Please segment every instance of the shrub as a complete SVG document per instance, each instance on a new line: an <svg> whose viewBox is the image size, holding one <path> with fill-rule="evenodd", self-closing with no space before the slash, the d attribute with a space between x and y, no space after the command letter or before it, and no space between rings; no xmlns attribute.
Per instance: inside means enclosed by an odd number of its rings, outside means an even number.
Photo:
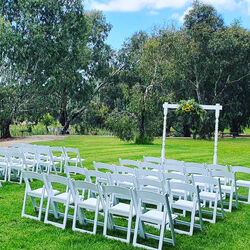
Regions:
<svg viewBox="0 0 250 250"><path fill-rule="evenodd" d="M145 135L141 136L142 135L139 135L135 137L135 144L152 144L153 142L153 138Z"/></svg>

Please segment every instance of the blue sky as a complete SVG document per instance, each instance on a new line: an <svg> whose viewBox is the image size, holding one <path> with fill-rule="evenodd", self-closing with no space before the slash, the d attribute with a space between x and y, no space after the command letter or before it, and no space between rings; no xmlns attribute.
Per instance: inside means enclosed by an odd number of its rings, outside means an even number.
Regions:
<svg viewBox="0 0 250 250"><path fill-rule="evenodd" d="M173 23L180 27L183 22L183 17L189 10L193 0L85 0L84 5L86 10L101 10L106 17L107 20L113 27L108 38L107 43L111 45L115 49L119 49L126 38L129 38L134 33L141 30L151 33L155 26L162 27ZM223 18L227 26L230 25L234 19L239 19L243 28L250 29L250 0L203 0L204 3L212 4Z"/></svg>

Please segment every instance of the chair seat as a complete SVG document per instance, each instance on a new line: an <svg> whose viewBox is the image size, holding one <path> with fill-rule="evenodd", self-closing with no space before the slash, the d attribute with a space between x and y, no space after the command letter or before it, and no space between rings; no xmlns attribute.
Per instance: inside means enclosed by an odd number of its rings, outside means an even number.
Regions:
<svg viewBox="0 0 250 250"><path fill-rule="evenodd" d="M228 193L226 192L230 193L232 188L232 186L222 185L221 184L221 188L222 192L225 192ZM235 187L233 187L233 192L235 192Z"/></svg>
<svg viewBox="0 0 250 250"><path fill-rule="evenodd" d="M153 180L158 180L160 179L156 176L145 176L144 179Z"/></svg>
<svg viewBox="0 0 250 250"><path fill-rule="evenodd" d="M177 179L172 179L168 181L171 183L185 183L185 181Z"/></svg>
<svg viewBox="0 0 250 250"><path fill-rule="evenodd" d="M237 180L236 182L237 186L246 187L250 188L250 181L244 180Z"/></svg>
<svg viewBox="0 0 250 250"><path fill-rule="evenodd" d="M129 216L130 206L129 204L123 203L119 202L121 203L119 203L116 205L110 208L109 211L110 213L118 215ZM135 211L133 207L132 215L134 216L135 215Z"/></svg>
<svg viewBox="0 0 250 250"><path fill-rule="evenodd" d="M81 162L85 161L85 159L73 158L67 158L65 159L69 162L74 162L72 163L77 162L80 160Z"/></svg>
<svg viewBox="0 0 250 250"><path fill-rule="evenodd" d="M11 168L15 168L20 169L24 168L24 165L21 163L11 163L10 166Z"/></svg>
<svg viewBox="0 0 250 250"><path fill-rule="evenodd" d="M64 161L64 157L60 156L53 156L53 159L59 161Z"/></svg>
<svg viewBox="0 0 250 250"><path fill-rule="evenodd" d="M175 171L171 171L172 174L177 174L184 175L184 173L183 172Z"/></svg>
<svg viewBox="0 0 250 250"><path fill-rule="evenodd" d="M177 189L172 189L171 192L175 195L183 196L187 193L186 192L185 190Z"/></svg>
<svg viewBox="0 0 250 250"><path fill-rule="evenodd" d="M133 183L124 181L125 182L120 182L119 181L118 186L126 187L131 188L129 187L133 188L134 186L134 184Z"/></svg>
<svg viewBox="0 0 250 250"><path fill-rule="evenodd" d="M97 203L97 199L95 198L88 198L88 199L78 202L78 205L88 209L95 210ZM98 209L99 211L102 210L102 205L103 204L99 203L99 209Z"/></svg>
<svg viewBox="0 0 250 250"><path fill-rule="evenodd" d="M53 198L59 201L60 202L66 202L68 195L68 193L66 192L58 194L54 194ZM68 203L72 204L74 202L72 196L70 196L70 202Z"/></svg>
<svg viewBox="0 0 250 250"><path fill-rule="evenodd" d="M205 191L201 191L200 194L200 199L203 200L216 200L214 199L218 198L218 194L216 193L209 192Z"/></svg>
<svg viewBox="0 0 250 250"><path fill-rule="evenodd" d="M29 195L36 197L41 197L42 195L43 188L40 188L33 190L27 193ZM58 194L60 192L57 190L53 190L54 195ZM44 194L44 198L47 198L47 191L45 190Z"/></svg>
<svg viewBox="0 0 250 250"><path fill-rule="evenodd" d="M163 212L158 210L152 209L145 213L140 216L140 218L144 221L149 222L153 222L159 224L157 223L162 223L163 217ZM173 214L172 215L172 219L174 219L178 216ZM169 218L167 215L166 222L167 223L169 222Z"/></svg>
<svg viewBox="0 0 250 250"><path fill-rule="evenodd" d="M173 202L172 206L174 207L172 208L178 209L190 211L192 211L194 203L192 201L184 200L179 199L179 200ZM196 204L196 210L198 210L198 204Z"/></svg>

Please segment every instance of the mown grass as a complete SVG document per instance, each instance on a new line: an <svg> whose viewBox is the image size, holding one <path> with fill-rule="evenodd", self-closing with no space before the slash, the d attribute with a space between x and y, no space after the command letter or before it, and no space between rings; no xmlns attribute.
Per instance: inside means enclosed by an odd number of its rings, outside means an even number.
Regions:
<svg viewBox="0 0 250 250"><path fill-rule="evenodd" d="M23 248L30 249L100 249L133 249L132 244L129 245L118 241L106 239L102 235L102 229L100 226L96 236L74 232L71 230L72 222L69 220L67 227L64 231L53 226L29 219L21 218L21 211L25 184L19 185L5 182L0 190L0 249L19 249ZM235 210L231 213L226 213L226 219L220 220L215 224L204 223L205 227L204 233L196 230L192 237L176 234L177 245L176 249L250 249L250 205L240 204L239 209ZM135 159L141 160L143 155L160 156L161 148L161 139L156 139L153 145L137 145L121 142L119 139L111 137L99 137L73 136L61 141L43 142L37 144L73 147L79 148L82 157L86 159L85 167L93 168L92 160L110 163L118 163L118 158ZM203 162L211 163L213 156L213 141L204 141L188 139L172 139L168 138L166 142L166 157L171 158L188 161ZM219 140L218 151L218 164L224 164L239 165L250 167L250 138L232 139L225 138ZM165 244L163 248L174 248L169 244ZM247 175L241 175L242 178L247 178Z"/></svg>

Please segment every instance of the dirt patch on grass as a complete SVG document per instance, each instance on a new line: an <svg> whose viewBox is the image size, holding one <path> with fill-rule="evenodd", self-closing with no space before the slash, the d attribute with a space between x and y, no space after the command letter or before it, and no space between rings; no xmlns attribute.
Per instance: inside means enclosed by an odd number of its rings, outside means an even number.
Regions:
<svg viewBox="0 0 250 250"><path fill-rule="evenodd" d="M35 142L45 141L62 140L66 138L68 136L56 135L32 135L34 136L18 137L14 137L6 139L0 139L0 147L4 147L11 146L12 143L22 143L27 144Z"/></svg>

